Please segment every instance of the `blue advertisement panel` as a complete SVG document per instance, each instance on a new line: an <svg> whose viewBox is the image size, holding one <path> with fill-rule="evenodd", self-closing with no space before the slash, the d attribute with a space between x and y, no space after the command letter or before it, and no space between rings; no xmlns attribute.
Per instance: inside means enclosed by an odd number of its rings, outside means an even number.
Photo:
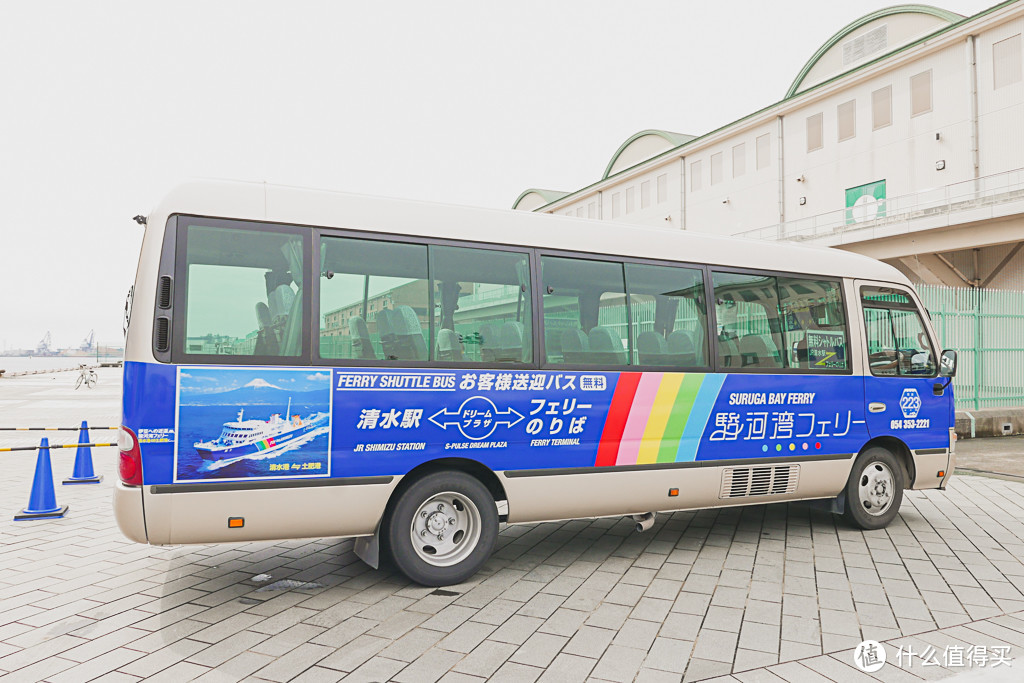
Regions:
<svg viewBox="0 0 1024 683"><path fill-rule="evenodd" d="M124 424L136 432L142 448L146 484L311 477L334 478L404 474L420 464L442 458L469 458L497 471L635 466L744 459L849 456L859 452L871 438L890 434L912 449L946 447L951 420L950 396L933 396L934 378L868 378L852 375L795 375L646 372L585 372L418 369L194 367L125 363ZM864 396L885 404L881 413L867 413Z"/></svg>
<svg viewBox="0 0 1024 683"><path fill-rule="evenodd" d="M332 440L339 454L351 454L337 459L336 477L402 473L423 461L445 457L464 457L484 461L494 469L521 469L592 466L615 385L616 373L543 373L479 371L388 371L347 369L334 371L335 409Z"/></svg>

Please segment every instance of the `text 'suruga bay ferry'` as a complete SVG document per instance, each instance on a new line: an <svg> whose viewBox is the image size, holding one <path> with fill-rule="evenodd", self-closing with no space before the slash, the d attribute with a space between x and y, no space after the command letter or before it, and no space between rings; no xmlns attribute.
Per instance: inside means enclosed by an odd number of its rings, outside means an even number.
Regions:
<svg viewBox="0 0 1024 683"><path fill-rule="evenodd" d="M243 421L244 409L240 409L236 421L224 423L220 436L215 441L195 442L194 446L201 457L207 460L218 460L256 454L268 455L296 445L297 440L326 425L328 413L312 413L303 419L298 414L284 420L279 413L272 414L268 420L249 419ZM291 403L290 399L285 414L289 416Z"/></svg>

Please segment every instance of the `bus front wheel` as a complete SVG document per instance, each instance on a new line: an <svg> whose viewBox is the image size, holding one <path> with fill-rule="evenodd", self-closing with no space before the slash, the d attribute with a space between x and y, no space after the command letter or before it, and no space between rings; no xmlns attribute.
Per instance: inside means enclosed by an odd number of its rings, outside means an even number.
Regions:
<svg viewBox="0 0 1024 683"><path fill-rule="evenodd" d="M904 486L903 471L895 455L885 448L873 447L861 453L856 459L845 490L846 498L844 516L851 524L865 530L874 530L886 527L897 515L901 504Z"/></svg>
<svg viewBox="0 0 1024 683"><path fill-rule="evenodd" d="M459 583L474 575L488 558L494 548L498 531L497 509L489 491L479 480L463 472L443 471L429 474L411 484L400 496L388 519L387 539L393 561L399 570L412 580L426 586L441 586Z"/></svg>

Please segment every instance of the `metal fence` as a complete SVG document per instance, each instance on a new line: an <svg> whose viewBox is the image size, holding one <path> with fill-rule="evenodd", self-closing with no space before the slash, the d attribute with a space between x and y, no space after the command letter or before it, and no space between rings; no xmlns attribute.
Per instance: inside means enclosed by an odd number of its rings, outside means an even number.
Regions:
<svg viewBox="0 0 1024 683"><path fill-rule="evenodd" d="M964 409L1024 405L1024 291L959 288L925 285L917 285L916 289L929 312L943 347L958 351L958 372L954 385L957 409Z"/></svg>

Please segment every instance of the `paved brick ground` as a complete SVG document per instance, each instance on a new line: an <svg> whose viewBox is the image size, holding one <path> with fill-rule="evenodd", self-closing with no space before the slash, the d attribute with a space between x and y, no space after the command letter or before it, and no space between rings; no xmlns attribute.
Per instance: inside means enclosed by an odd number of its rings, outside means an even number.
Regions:
<svg viewBox="0 0 1024 683"><path fill-rule="evenodd" d="M113 448L95 454L102 485L57 488L58 499L72 508L64 520L14 523L11 517L27 502L34 455L0 454L4 472L0 489L0 681L235 681L249 678L273 681L614 681L904 681L939 678L969 670L942 664L946 646L1010 647L1011 658L1024 644L1024 484L978 477L958 477L948 492L909 493L898 521L885 530L865 533L847 528L827 514L797 503L661 516L649 533L637 535L626 520L607 519L506 527L492 561L471 582L441 590L417 587L389 570L372 571L353 556L352 541L320 540L160 548L129 543L117 531L108 503L115 469ZM0 382L0 427L20 419L24 426L81 420L117 423L116 373L107 372L93 393L76 395L60 381L38 378ZM937 655L938 665L926 666L921 658L887 665L870 677L853 668L853 649L862 639L882 640L892 663L900 646ZM986 663L985 681L1020 680L1020 670ZM70 473L73 450L53 456L57 480ZM38 437L0 433L0 444L29 443ZM307 584L267 591L280 579Z"/></svg>

